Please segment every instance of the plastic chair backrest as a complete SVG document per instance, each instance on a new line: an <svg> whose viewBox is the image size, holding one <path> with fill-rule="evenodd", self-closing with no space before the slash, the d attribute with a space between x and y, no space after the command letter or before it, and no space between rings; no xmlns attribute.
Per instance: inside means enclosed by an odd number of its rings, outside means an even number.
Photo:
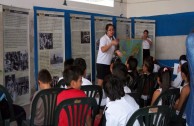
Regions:
<svg viewBox="0 0 194 126"><path fill-rule="evenodd" d="M162 101L162 105L166 105L170 107L172 109L175 104L176 101L179 97L180 93L180 89L179 88L175 88L173 89L169 89L166 91L160 94L158 98L157 98L153 104L153 106L159 105L157 104L161 101Z"/></svg>
<svg viewBox="0 0 194 126"><path fill-rule="evenodd" d="M93 124L97 110L98 107L95 99L94 98L84 97L86 98L81 97L83 98L76 98L68 99L63 101L58 105L56 109L54 122L54 126L58 126L59 118L60 118L60 114L61 110L65 110L66 114L67 114L68 126L84 126L86 122L86 118L88 114L89 111L92 110L92 126Z"/></svg>
<svg viewBox="0 0 194 126"><path fill-rule="evenodd" d="M83 90L87 96L88 97L92 98L96 98L98 95L99 98L99 102L98 103L99 109L101 104L102 98L102 88L100 86L96 85L83 85L85 86L81 86L81 90Z"/></svg>
<svg viewBox="0 0 194 126"><path fill-rule="evenodd" d="M41 98L42 103L40 104L43 106L44 110L44 124L42 125L53 125L54 123L54 115L55 117L54 113L56 108L57 96L62 90L65 90L61 88L52 88L50 89L41 90L40 93L39 91L32 102L31 114L30 125L32 126L36 125L34 124L34 120L36 115L36 111L37 104L39 104Z"/></svg>
<svg viewBox="0 0 194 126"><path fill-rule="evenodd" d="M168 126L170 121L170 112L171 112L169 107L167 106L155 106L151 107L147 107L139 109L135 112L133 114L129 120L128 119L127 126L132 126L136 123L139 123L140 125L141 126Z"/></svg>
<svg viewBox="0 0 194 126"><path fill-rule="evenodd" d="M8 105L9 109L10 117L10 121L15 121L15 119L13 107L13 101L9 93L5 87L1 85L0 86L0 92L4 93L5 94Z"/></svg>

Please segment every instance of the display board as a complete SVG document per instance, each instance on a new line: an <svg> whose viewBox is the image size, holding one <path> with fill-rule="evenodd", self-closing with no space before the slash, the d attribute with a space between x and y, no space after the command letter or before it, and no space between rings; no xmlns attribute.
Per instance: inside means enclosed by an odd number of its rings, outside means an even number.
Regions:
<svg viewBox="0 0 194 126"><path fill-rule="evenodd" d="M91 47L91 19L90 15L84 15L74 14L70 14L71 32L71 46L72 56L74 59L77 58L81 58L85 59L87 65L87 69L86 76L90 76L91 78L92 72Z"/></svg>
<svg viewBox="0 0 194 126"><path fill-rule="evenodd" d="M0 67L0 83L4 85L8 90L15 104L23 105L25 104L29 104L30 102L30 88L29 84L30 80L30 64L29 60L30 55L29 48L29 10L20 8L18 8L7 6L0 5L0 54L1 58Z"/></svg>
<svg viewBox="0 0 194 126"><path fill-rule="evenodd" d="M137 19L133 20L135 21L135 38L141 38L143 36L143 32L144 30L148 30L149 32L149 37L151 38L152 42L152 44L150 50L150 55L154 57L155 57L155 49L156 45L155 40L155 20L146 20Z"/></svg>
<svg viewBox="0 0 194 126"><path fill-rule="evenodd" d="M129 56L132 56L138 60L138 68L142 68L143 60L142 44L142 40L140 39L121 39L119 43L120 45L120 51L122 52L123 56L121 58L122 62L125 63Z"/></svg>
<svg viewBox="0 0 194 126"><path fill-rule="evenodd" d="M64 42L65 44L64 35L64 26L65 28L64 22L65 24L64 12L51 11L41 10L37 10L37 14L36 12L37 18L37 35L36 33L37 39L36 37L37 42L38 60L38 71L42 69L48 69L51 74L53 79L53 83L51 84L55 85L60 77L62 76L63 69L64 65L63 64L65 57L65 47Z"/></svg>
<svg viewBox="0 0 194 126"><path fill-rule="evenodd" d="M131 19L123 18L116 18L116 33L117 39L130 39L131 37Z"/></svg>

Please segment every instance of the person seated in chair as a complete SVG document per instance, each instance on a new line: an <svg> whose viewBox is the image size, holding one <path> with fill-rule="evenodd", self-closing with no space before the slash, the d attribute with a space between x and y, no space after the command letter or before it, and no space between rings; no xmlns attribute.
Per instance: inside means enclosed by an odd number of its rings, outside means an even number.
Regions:
<svg viewBox="0 0 194 126"><path fill-rule="evenodd" d="M82 58L76 58L74 61L73 65L80 67L82 76L82 85L92 85L92 83L87 79L86 78L87 65L85 60Z"/></svg>
<svg viewBox="0 0 194 126"><path fill-rule="evenodd" d="M179 114L180 110L181 112L182 107L186 107L182 105L186 102L187 102L187 99L190 93L190 85L189 87L190 79L190 75L187 61L186 64L185 62L182 66L181 64L181 74L182 78L184 81L183 87L182 85L180 88L180 96L178 100L176 102L174 107L176 110L177 114ZM184 114L182 115L184 116ZM184 118L186 117L182 117Z"/></svg>
<svg viewBox="0 0 194 126"><path fill-rule="evenodd" d="M69 68L65 69L63 73L63 77L65 81L65 83L67 87L67 88L68 89L64 90L58 94L57 99L57 105L58 105L63 101L67 99L81 97L87 97L84 91L80 90L80 88L82 84L82 70L77 66L70 66ZM59 117L59 121L58 126L67 126L68 124L68 119L66 114L65 111L62 110ZM87 117L86 122L87 126L91 126L93 124L91 124L92 122L90 114L88 114ZM81 126L86 124L80 124Z"/></svg>
<svg viewBox="0 0 194 126"><path fill-rule="evenodd" d="M164 92L170 88L171 84L171 73L170 69L165 67L161 67L158 72L157 83L159 84L159 88L156 90L155 90L152 98L151 105L153 105L153 104L158 97L159 97L162 92ZM158 105L162 105L162 101L159 101Z"/></svg>
<svg viewBox="0 0 194 126"><path fill-rule="evenodd" d="M9 119L11 115L9 114L11 114L9 110L9 107L7 99L5 93L4 93L0 91L0 113L2 117L3 120ZM18 105L12 104L13 108L14 116L17 122L17 125L20 126L22 125L22 121L25 120L26 120L26 113L23 107L22 107Z"/></svg>
<svg viewBox="0 0 194 126"><path fill-rule="evenodd" d="M156 88L156 78L154 74L153 75L153 70L154 66L153 59L152 57L148 57L144 60L143 67L143 73L140 77L138 84L138 87L137 92L141 94L141 97L143 101L142 106L146 106L150 105L152 96Z"/></svg>
<svg viewBox="0 0 194 126"><path fill-rule="evenodd" d="M39 71L38 76L38 80L39 88L40 90L36 92L35 93L33 96L31 104L31 105L30 109L32 107L32 103L34 99L38 93L40 91L46 89L50 89L51 87L52 78L50 72L48 70L44 69L43 69ZM34 124L37 125L43 125L44 123L44 108L42 99L39 99L37 105L36 110L36 114L34 115L36 115L34 119Z"/></svg>
<svg viewBox="0 0 194 126"><path fill-rule="evenodd" d="M135 91L137 87L137 83L139 78L139 74L137 70L137 67L138 63L137 59L132 56L131 56L127 59L126 64L128 71L129 76L131 76L132 80L129 86L129 88L133 91Z"/></svg>
<svg viewBox="0 0 194 126"><path fill-rule="evenodd" d="M64 61L64 70L73 65L74 61L74 60L75 59L71 58ZM66 88L65 83L63 77L60 77L57 83L57 87L64 88Z"/></svg>
<svg viewBox="0 0 194 126"><path fill-rule="evenodd" d="M132 79L128 79L128 75L127 68L123 63L115 63L112 69L112 75L113 75L119 78L122 82L125 94L126 93L131 93L131 89L127 86L128 80L130 81Z"/></svg>
<svg viewBox="0 0 194 126"><path fill-rule="evenodd" d="M109 79L105 86L105 94L106 92L108 99L109 97L109 101L106 106L104 112L105 110L106 126L125 126L127 123L132 114L138 109L139 109L139 107L138 105L132 97L126 94L125 94L122 81L117 77L113 75L112 74ZM138 125L137 122L134 126Z"/></svg>

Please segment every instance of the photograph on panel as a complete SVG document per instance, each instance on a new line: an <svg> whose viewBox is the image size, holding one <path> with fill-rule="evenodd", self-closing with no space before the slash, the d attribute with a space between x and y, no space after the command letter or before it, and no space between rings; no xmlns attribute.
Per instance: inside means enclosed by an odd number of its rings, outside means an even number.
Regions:
<svg viewBox="0 0 194 126"><path fill-rule="evenodd" d="M5 73L15 71L23 71L28 69L28 54L26 50L22 51L20 51L6 52L4 54L4 71Z"/></svg>
<svg viewBox="0 0 194 126"><path fill-rule="evenodd" d="M63 63L63 53L62 52L64 51L58 50L56 51L50 51L50 64L52 65L59 64Z"/></svg>
<svg viewBox="0 0 194 126"><path fill-rule="evenodd" d="M13 75L6 75L5 78L5 86L7 89L12 98L17 94L17 85L15 79L15 74L11 74Z"/></svg>
<svg viewBox="0 0 194 126"><path fill-rule="evenodd" d="M17 95L21 96L22 95L30 93L29 92L29 81L28 76L24 76L26 77L20 77L15 79L16 81L16 83L17 87L16 85L17 89L16 87Z"/></svg>
<svg viewBox="0 0 194 126"><path fill-rule="evenodd" d="M21 70L27 70L28 68L28 54L27 50L23 50L25 51L20 51L20 58Z"/></svg>
<svg viewBox="0 0 194 126"><path fill-rule="evenodd" d="M39 48L40 50L49 49L53 49L53 33L39 33Z"/></svg>
<svg viewBox="0 0 194 126"><path fill-rule="evenodd" d="M90 43L90 32L88 31L81 31L81 42L82 44L89 43Z"/></svg>
<svg viewBox="0 0 194 126"><path fill-rule="evenodd" d="M52 87L56 87L57 84L59 79L59 76L53 76L52 82L51 86L52 84Z"/></svg>
<svg viewBox="0 0 194 126"><path fill-rule="evenodd" d="M29 80L27 76L23 77L16 78L15 75L16 74L11 74L13 75L6 75L5 78L5 85L8 91L14 100L16 97L17 96L19 96L29 93Z"/></svg>

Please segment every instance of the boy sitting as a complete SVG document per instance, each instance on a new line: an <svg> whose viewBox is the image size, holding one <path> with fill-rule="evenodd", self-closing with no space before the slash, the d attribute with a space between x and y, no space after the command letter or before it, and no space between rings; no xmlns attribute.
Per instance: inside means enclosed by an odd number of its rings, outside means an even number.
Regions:
<svg viewBox="0 0 194 126"><path fill-rule="evenodd" d="M67 85L67 90L65 90L59 93L57 97L57 105L64 100L72 98L81 97L87 97L85 93L83 92L85 91L80 90L80 88L82 84L82 78L81 69L77 66L70 66L69 68L65 69L63 73L63 77L65 81L66 87ZM67 126L68 124L68 119L66 114L65 111L61 111L60 115L59 120L58 126ZM91 126L91 118L88 113L88 115L86 121L87 126ZM80 124L83 125L85 124Z"/></svg>

